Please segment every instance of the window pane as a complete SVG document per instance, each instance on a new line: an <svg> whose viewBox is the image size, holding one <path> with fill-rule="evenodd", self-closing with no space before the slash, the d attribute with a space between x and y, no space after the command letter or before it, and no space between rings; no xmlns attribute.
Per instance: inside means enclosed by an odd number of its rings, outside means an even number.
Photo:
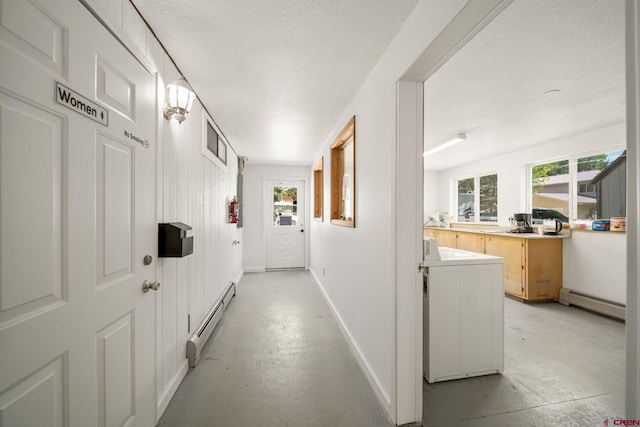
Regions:
<svg viewBox="0 0 640 427"><path fill-rule="evenodd" d="M225 143L221 140L219 140L218 143L218 153L217 155L220 160L225 164L227 163L227 152Z"/></svg>
<svg viewBox="0 0 640 427"><path fill-rule="evenodd" d="M468 179L458 180L458 221L464 222L465 221L474 221L475 214L474 207L474 178L466 178Z"/></svg>
<svg viewBox="0 0 640 427"><path fill-rule="evenodd" d="M207 121L207 149L216 156L218 155L218 135L212 126Z"/></svg>
<svg viewBox="0 0 640 427"><path fill-rule="evenodd" d="M354 190L354 184L353 180L355 163L353 137L343 144L344 164L344 173L342 179L342 219L352 221L354 214L355 200L353 196Z"/></svg>
<svg viewBox="0 0 640 427"><path fill-rule="evenodd" d="M538 165L532 167L532 205L533 209L532 222L539 225L545 218L564 217L569 215L569 164L568 160Z"/></svg>
<svg viewBox="0 0 640 427"><path fill-rule="evenodd" d="M480 211L480 221L497 222L497 193L498 189L497 182L497 174L490 175L479 177L480 195L479 207Z"/></svg>
<svg viewBox="0 0 640 427"><path fill-rule="evenodd" d="M577 219L586 219L607 218L626 215L626 151L617 151L577 159L578 173L578 190L577 198L578 206Z"/></svg>
<svg viewBox="0 0 640 427"><path fill-rule="evenodd" d="M273 198L274 202L273 213L273 226L297 226L297 187L282 187L278 186L273 188Z"/></svg>

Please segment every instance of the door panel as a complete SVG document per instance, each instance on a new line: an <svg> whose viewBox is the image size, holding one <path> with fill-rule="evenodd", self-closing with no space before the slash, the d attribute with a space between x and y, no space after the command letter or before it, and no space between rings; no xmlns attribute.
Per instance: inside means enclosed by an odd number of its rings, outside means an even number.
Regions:
<svg viewBox="0 0 640 427"><path fill-rule="evenodd" d="M96 64L96 98L113 109L129 119L134 120L136 92L134 83L128 80L128 78L117 70L117 68L111 65L106 58L101 57L97 57Z"/></svg>
<svg viewBox="0 0 640 427"><path fill-rule="evenodd" d="M147 254L156 259L155 183L156 171L155 77L144 69L79 2L62 0L0 0L0 259L0 424L10 426L150 426L155 424L154 343L154 292L143 293L142 282L155 279L155 262L146 267L141 260ZM106 126L53 100L56 81L107 110L110 117Z"/></svg>
<svg viewBox="0 0 640 427"><path fill-rule="evenodd" d="M0 93L0 137L3 142L0 148L0 193L2 197L0 208L0 229L2 233L0 244L0 323L15 321L21 317L58 302L63 298L62 231L61 211L62 185L62 155L63 149L62 118L42 109L30 105L20 98ZM24 165L30 165L27 180ZM32 268L35 260L39 268Z"/></svg>
<svg viewBox="0 0 640 427"><path fill-rule="evenodd" d="M134 238L132 231L134 217L132 196L136 192L133 187L132 170L134 163L134 156L133 147L98 133L96 152L97 156L96 166L97 170L96 192L97 196L97 266L98 286L123 277L133 273L132 251L134 244Z"/></svg>
<svg viewBox="0 0 640 427"><path fill-rule="evenodd" d="M64 403L66 399L66 390L64 385L66 357L59 357L38 371L22 380L0 396L0 409L2 425L19 427L24 426L44 426L61 427L65 425L65 416Z"/></svg>
<svg viewBox="0 0 640 427"><path fill-rule="evenodd" d="M65 29L52 14L43 9L38 7L36 3L20 0L1 0L0 5L0 35L4 43L11 46L36 64L62 77L66 77L66 67L65 58L68 58L68 50L65 41Z"/></svg>
<svg viewBox="0 0 640 427"><path fill-rule="evenodd" d="M133 373L134 360L133 323L133 313L130 312L98 333L96 342L98 359L97 363L98 393L98 427L125 426L134 416L135 407L134 396L135 379Z"/></svg>

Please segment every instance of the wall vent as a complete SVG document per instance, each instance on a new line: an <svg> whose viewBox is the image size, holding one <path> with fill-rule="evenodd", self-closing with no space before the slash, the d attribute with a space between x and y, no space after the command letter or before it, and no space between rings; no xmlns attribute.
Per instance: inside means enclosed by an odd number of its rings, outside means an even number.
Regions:
<svg viewBox="0 0 640 427"><path fill-rule="evenodd" d="M190 368L195 367L199 360L202 349L210 336L221 317L226 306L228 306L236 292L236 285L232 281L223 296L212 308L207 314L203 321L191 336L187 342L186 351L186 356L188 359Z"/></svg>

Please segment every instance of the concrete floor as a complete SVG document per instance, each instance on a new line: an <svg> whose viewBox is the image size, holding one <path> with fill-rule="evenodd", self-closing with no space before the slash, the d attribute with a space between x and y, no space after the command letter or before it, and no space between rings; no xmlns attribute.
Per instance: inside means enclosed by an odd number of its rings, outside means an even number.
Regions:
<svg viewBox="0 0 640 427"><path fill-rule="evenodd" d="M505 297L505 367L502 375L494 375L430 384L424 382L423 394L424 426L460 427L563 426L602 426L607 418L612 426L613 420L623 418L624 410L624 324L589 312L555 303L523 303Z"/></svg>
<svg viewBox="0 0 640 427"><path fill-rule="evenodd" d="M238 292L204 349L200 364L188 373L159 422L160 427L292 426L325 427L354 426L370 427L391 425L349 349L331 313L307 271L246 274L238 287ZM616 321L555 303L524 304L507 298L505 302L505 370L503 374L429 384L424 382L424 419L422 425L431 427L536 426L601 426L606 419L622 418L624 395L624 325Z"/></svg>
<svg viewBox="0 0 640 427"><path fill-rule="evenodd" d="M198 365L188 373L159 422L160 427L280 427L387 426L391 425L344 339L333 316L309 273L304 271L245 274L232 301L205 347Z"/></svg>

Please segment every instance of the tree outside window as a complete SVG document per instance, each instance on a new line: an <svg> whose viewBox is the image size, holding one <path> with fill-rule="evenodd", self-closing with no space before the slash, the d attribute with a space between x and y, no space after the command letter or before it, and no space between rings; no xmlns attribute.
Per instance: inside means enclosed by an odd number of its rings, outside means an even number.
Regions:
<svg viewBox="0 0 640 427"><path fill-rule="evenodd" d="M457 180L457 208L458 212L457 217L459 222L497 222L498 200L497 174L492 174L461 179ZM475 209L477 205L480 209Z"/></svg>
<svg viewBox="0 0 640 427"><path fill-rule="evenodd" d="M626 156L624 150L582 157L578 157L532 166L531 173L532 208L544 210L551 213L555 211L567 217L577 219L585 219L608 218L612 216L626 216ZM571 182L576 183L572 188Z"/></svg>

